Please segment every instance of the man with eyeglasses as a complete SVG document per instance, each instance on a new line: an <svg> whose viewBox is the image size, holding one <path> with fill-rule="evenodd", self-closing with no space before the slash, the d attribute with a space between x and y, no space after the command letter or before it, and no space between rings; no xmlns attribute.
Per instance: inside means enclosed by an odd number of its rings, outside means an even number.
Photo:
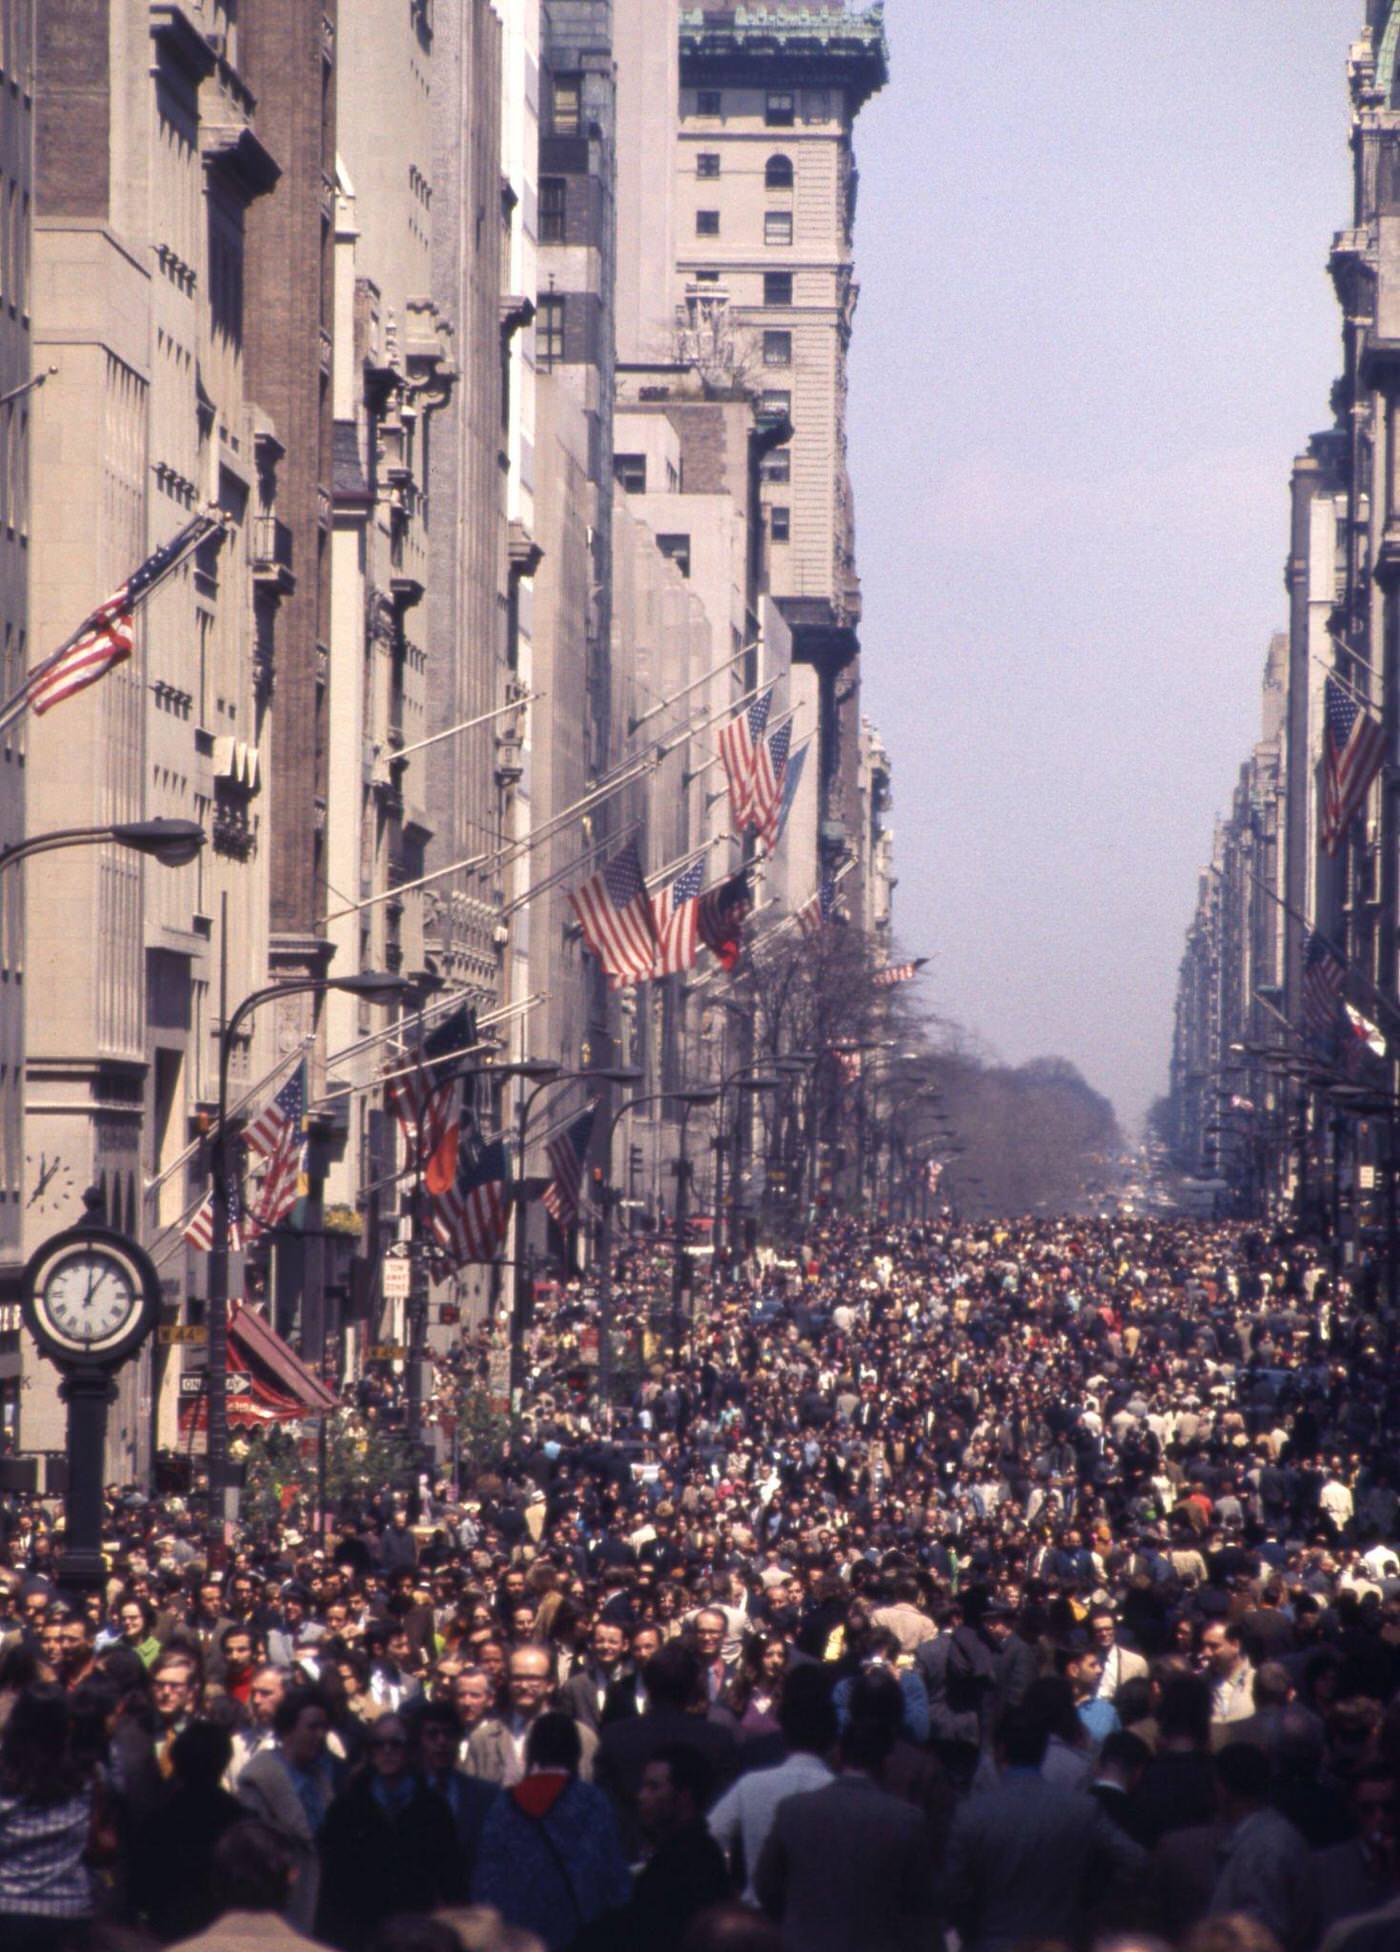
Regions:
<svg viewBox="0 0 1400 1952"><path fill-rule="evenodd" d="M156 1757L162 1776L167 1778L171 1775L170 1750L175 1738L198 1711L199 1681L194 1656L184 1651L172 1649L161 1655L156 1661L151 1674L151 1691L156 1723L154 1734Z"/></svg>
<svg viewBox="0 0 1400 1952"><path fill-rule="evenodd" d="M469 1889L483 1824L499 1792L496 1785L472 1776L458 1765L460 1730L456 1713L449 1702L431 1702L423 1709L418 1722L419 1763L425 1783L446 1805L455 1827L463 1887Z"/></svg>
<svg viewBox="0 0 1400 1952"><path fill-rule="evenodd" d="M538 1643L527 1643L512 1649L509 1660L506 1710L498 1717L486 1718L468 1741L466 1767L471 1775L509 1789L519 1782L525 1773L525 1748L531 1728L549 1704L553 1685L553 1659L549 1647ZM590 1730L580 1727L582 1754L579 1774L585 1780L591 1780L592 1760L599 1738Z"/></svg>
<svg viewBox="0 0 1400 1952"><path fill-rule="evenodd" d="M371 1727L368 1743L369 1769L355 1778L329 1812L319 1840L323 1881L315 1935L344 1952L360 1952L386 1918L408 1912L430 1912L440 1904L462 1901L466 1895L452 1818L443 1799L432 1791L414 1768L406 1726L400 1716L386 1713Z"/></svg>

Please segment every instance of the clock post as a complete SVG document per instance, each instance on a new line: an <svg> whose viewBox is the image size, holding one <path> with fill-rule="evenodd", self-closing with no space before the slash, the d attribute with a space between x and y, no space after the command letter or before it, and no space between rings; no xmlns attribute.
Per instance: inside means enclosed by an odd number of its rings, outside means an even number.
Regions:
<svg viewBox="0 0 1400 1952"><path fill-rule="evenodd" d="M106 1571L101 1545L106 1430L109 1405L117 1394L112 1370L87 1366L68 1370L58 1391L68 1406L68 1489L65 1501L65 1548L58 1561L57 1574L60 1590L77 1598L104 1587Z"/></svg>
<svg viewBox="0 0 1400 1952"><path fill-rule="evenodd" d="M101 1587L105 1574L101 1543L107 1414L116 1393L116 1372L135 1356L154 1326L160 1303L160 1284L153 1262L138 1244L102 1223L98 1216L102 1196L93 1188L85 1197L89 1219L52 1237L35 1251L23 1272L22 1307L25 1324L43 1354L63 1372L59 1391L68 1408L68 1488L65 1503L65 1549L58 1564L60 1586L76 1595Z"/></svg>

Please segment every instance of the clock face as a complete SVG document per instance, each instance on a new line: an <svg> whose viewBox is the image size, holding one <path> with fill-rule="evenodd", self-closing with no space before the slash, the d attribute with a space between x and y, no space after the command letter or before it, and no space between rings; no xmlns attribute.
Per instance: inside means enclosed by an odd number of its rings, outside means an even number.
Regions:
<svg viewBox="0 0 1400 1952"><path fill-rule="evenodd" d="M40 1302L53 1334L86 1352L110 1344L127 1329L141 1303L129 1269L121 1259L103 1248L76 1251L56 1264L45 1281Z"/></svg>
<svg viewBox="0 0 1400 1952"><path fill-rule="evenodd" d="M24 1275L25 1320L45 1353L60 1364L114 1366L128 1358L149 1332L159 1305L160 1281L145 1252L135 1243L110 1230L88 1226L55 1236L32 1256Z"/></svg>

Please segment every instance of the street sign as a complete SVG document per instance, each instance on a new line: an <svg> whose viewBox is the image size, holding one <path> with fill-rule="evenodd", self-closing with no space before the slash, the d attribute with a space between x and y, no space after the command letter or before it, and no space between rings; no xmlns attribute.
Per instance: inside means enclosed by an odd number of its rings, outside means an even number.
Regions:
<svg viewBox="0 0 1400 1952"><path fill-rule="evenodd" d="M157 1337L159 1344L166 1345L204 1346L207 1342L207 1327L202 1325L161 1324L158 1329Z"/></svg>
<svg viewBox="0 0 1400 1952"><path fill-rule="evenodd" d="M179 1395L191 1397L202 1396L208 1392L208 1371L202 1371L182 1376L179 1381ZM226 1377L226 1393L231 1396L251 1393L251 1377L244 1372L227 1372Z"/></svg>
<svg viewBox="0 0 1400 1952"><path fill-rule="evenodd" d="M385 1260L383 1264L383 1297L388 1300L408 1300L411 1294L412 1276L412 1263L405 1257L393 1257Z"/></svg>
<svg viewBox="0 0 1400 1952"><path fill-rule="evenodd" d="M367 1349L367 1359L373 1361L396 1361L406 1359L407 1351L404 1345L394 1343L370 1344Z"/></svg>

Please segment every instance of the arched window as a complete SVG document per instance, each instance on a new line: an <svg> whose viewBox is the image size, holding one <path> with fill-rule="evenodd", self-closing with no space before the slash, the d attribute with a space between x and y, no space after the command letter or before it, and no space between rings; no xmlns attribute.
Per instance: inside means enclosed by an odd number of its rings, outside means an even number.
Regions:
<svg viewBox="0 0 1400 1952"><path fill-rule="evenodd" d="M794 182L794 168L790 157L777 153L768 159L765 171L765 186L768 190L781 189L792 189Z"/></svg>

